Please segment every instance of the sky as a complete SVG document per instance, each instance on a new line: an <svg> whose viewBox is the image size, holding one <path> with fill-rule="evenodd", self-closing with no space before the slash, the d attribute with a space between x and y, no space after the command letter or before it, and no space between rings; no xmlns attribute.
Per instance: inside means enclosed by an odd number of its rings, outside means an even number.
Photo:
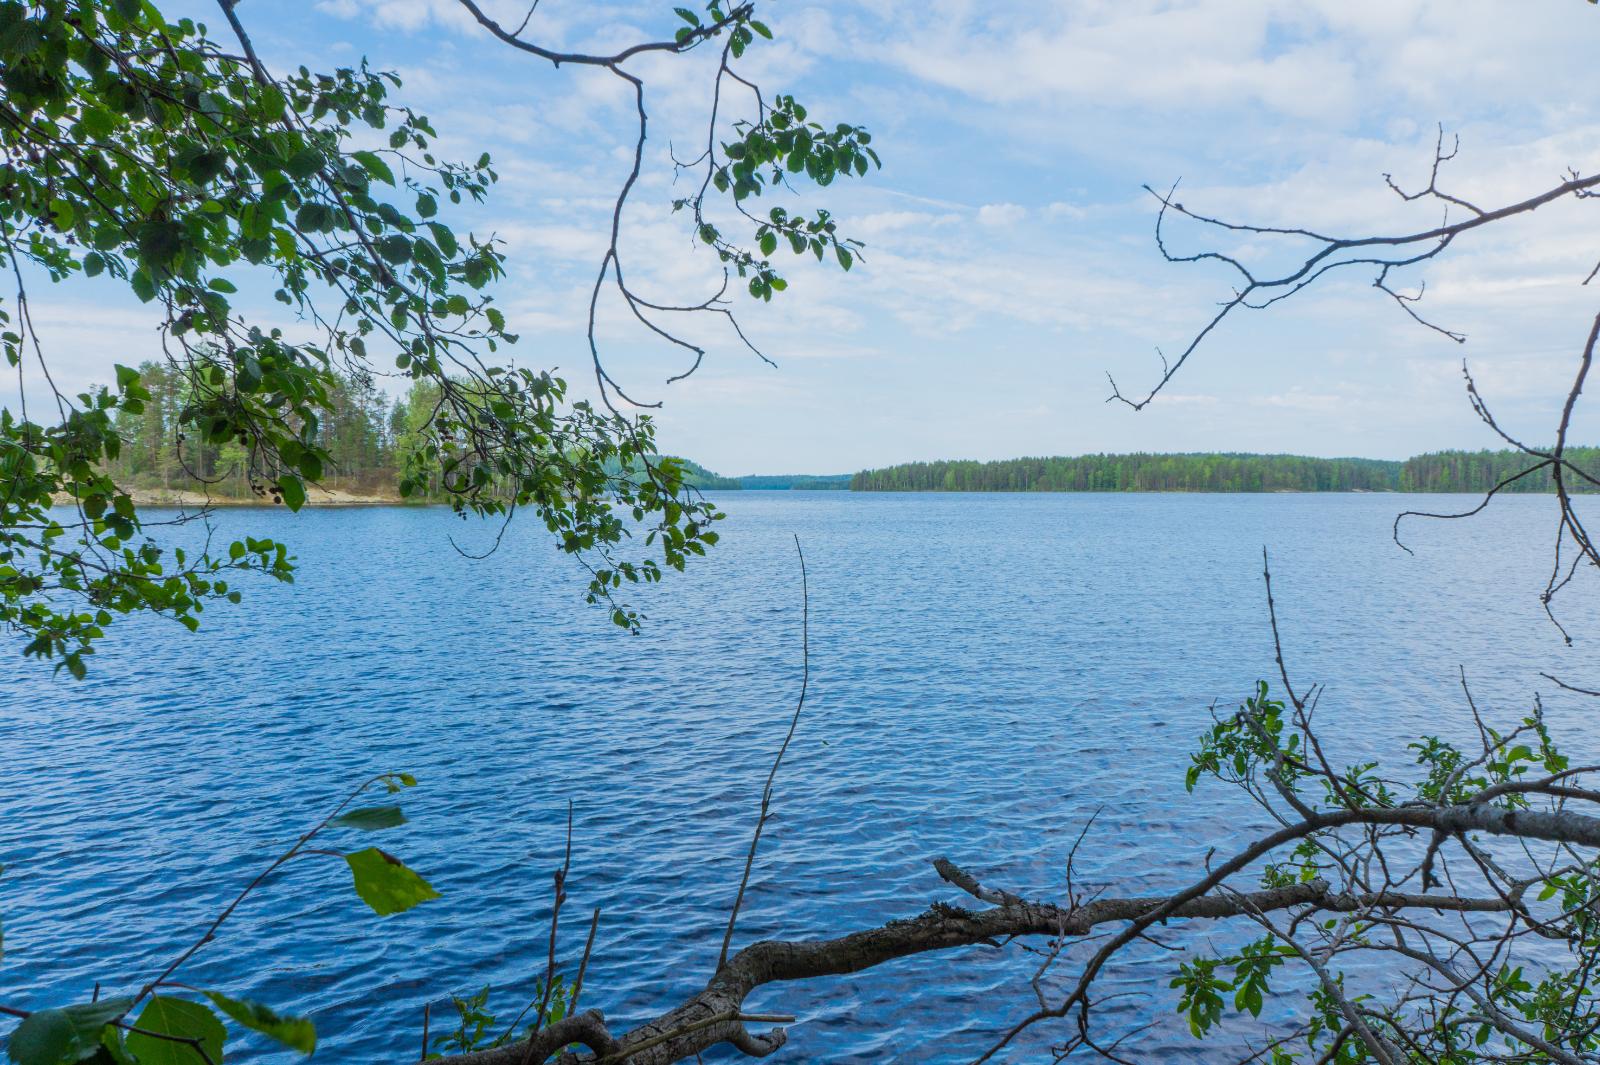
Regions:
<svg viewBox="0 0 1600 1065"><path fill-rule="evenodd" d="M1441 204L1403 202L1383 182L1425 186L1439 124L1461 145L1441 185L1492 208L1600 168L1600 99L1590 90L1600 15L1590 3L1369 0L758 0L776 39L749 51L740 69L770 92L792 92L818 120L867 126L885 165L864 180L798 190L786 206L830 209L866 252L851 272L788 259L790 288L770 304L736 303L745 331L778 365L762 364L718 321L684 325L709 351L697 374L668 385L686 361L607 301L600 334L608 371L635 397L656 402L661 445L724 474L849 471L904 461L1121 451L1252 451L1397 458L1429 450L1496 446L1469 406L1460 373L1464 356L1497 416L1518 436L1549 440L1600 292L1581 283L1600 257L1597 202L1564 202L1463 239L1443 257L1391 280L1411 290L1426 281L1424 314L1469 338L1461 345L1416 324L1363 273L1332 278L1280 305L1224 322L1155 402L1139 413L1107 401L1109 372L1131 393L1156 382L1163 352L1180 351L1232 290L1232 277L1214 264L1167 264L1153 241L1156 202L1141 186L1180 187L1188 208L1234 220L1358 235L1424 229L1441 221ZM394 98L431 116L447 156L491 154L502 177L488 204L448 220L503 241L511 272L497 290L522 365L559 368L577 396L594 396L584 334L588 291L604 249L612 202L629 168L634 117L625 85L604 71L552 67L491 38L452 0L242 0L239 11L270 68L346 66L363 56L404 79ZM703 53L637 60L651 118L646 167L626 215L621 246L633 285L661 303L696 303L714 291L721 269L669 204L686 190L669 153L703 139L715 56ZM78 282L34 293L34 315L62 383L78 387L155 353L151 314L112 287ZM601 49L668 37L679 23L670 3L542 0L524 35L552 47ZM1181 224L1167 233L1175 253L1223 248L1263 271L1303 258L1304 245L1223 236ZM192 14L226 33L213 5L167 0L168 15ZM527 8L508 0L483 5L515 25ZM1577 436L1600 441L1600 418L1580 413Z"/></svg>

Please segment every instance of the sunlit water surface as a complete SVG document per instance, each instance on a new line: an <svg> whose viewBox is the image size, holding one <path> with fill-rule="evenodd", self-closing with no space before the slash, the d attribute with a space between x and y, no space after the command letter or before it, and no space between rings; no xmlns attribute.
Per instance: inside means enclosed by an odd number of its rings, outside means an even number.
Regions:
<svg viewBox="0 0 1600 1065"><path fill-rule="evenodd" d="M581 602L582 576L531 521L514 524L497 554L472 562L450 546L486 547L494 532L433 508L226 512L220 528L287 539L301 560L295 587L250 586L243 606L213 608L198 636L156 619L119 623L82 684L12 657L0 686L1 1002L39 1008L137 984L177 953L251 876L367 773L404 768L422 781L406 798L410 823L379 840L431 879L444 898L384 920L363 909L336 858L301 861L242 908L180 978L314 1017L323 1061L415 1061L426 1002L439 1031L450 994L489 985L505 1018L519 1010L544 968L552 871L560 862L568 800L573 804L573 860L560 954L570 972L594 906L603 911L584 998L625 1028L693 994L711 974L767 771L799 692L801 597L793 536L803 541L811 580L811 687L805 715L783 771L737 939L834 935L961 899L928 865L944 854L1000 887L1046 897L1061 893L1066 853L1090 814L1102 810L1077 859L1079 883L1144 894L1192 878L1209 849L1233 847L1262 818L1217 787L1186 797L1182 772L1213 701L1229 706L1274 669L1260 571L1262 546L1270 549L1287 656L1297 679L1327 683L1320 714L1335 748L1408 762L1403 743L1420 732L1466 733L1461 665L1487 714L1517 720L1540 691L1556 725L1582 747L1594 712L1538 676L1543 670L1590 683L1600 620L1577 589L1564 608L1578 643L1565 648L1538 603L1555 526L1550 499L1508 498L1474 521L1411 526L1412 557L1389 540L1391 519L1408 505L1447 508L1463 500L1373 495L886 495L743 492L722 500L730 515L714 558L642 596L649 626L631 639ZM1015 946L922 957L837 979L763 989L750 1005L799 1015L785 1060L812 1062L967 1061L1033 1005L1033 958ZM1124 1049L1141 1061L1204 1061L1173 1010L1172 957L1150 950L1102 978L1106 1032L1156 1022ZM1001 1060L1039 1060L1063 1032L1039 1028ZM234 1060L290 1060L251 1038L229 1051Z"/></svg>

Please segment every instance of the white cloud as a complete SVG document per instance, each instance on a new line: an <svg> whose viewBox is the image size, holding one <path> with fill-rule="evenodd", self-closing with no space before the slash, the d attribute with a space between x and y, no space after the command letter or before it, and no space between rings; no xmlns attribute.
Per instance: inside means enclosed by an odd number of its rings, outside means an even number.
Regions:
<svg viewBox="0 0 1600 1065"><path fill-rule="evenodd" d="M925 232L931 229L958 225L962 220L962 216L954 212L934 213L930 212L897 210L874 212L850 218L849 223L852 232L869 237L909 231L916 232Z"/></svg>
<svg viewBox="0 0 1600 1065"><path fill-rule="evenodd" d="M775 372L748 355L721 319L674 323L709 352L700 376L666 389L684 356L650 335L612 296L602 300L599 325L609 364L629 388L669 402L661 417L713 468L847 468L927 453L1005 454L1119 448L1275 447L1320 453L1395 453L1481 440L1460 388L1460 356L1471 356L1483 390L1536 430L1551 388L1561 389L1591 292L1576 284L1600 256L1587 204L1567 205L1461 240L1443 257L1394 280L1409 289L1428 281L1422 312L1471 335L1464 349L1416 326L1361 273L1328 279L1277 308L1232 319L1208 341L1146 416L1104 406L1104 369L1147 383L1160 367L1152 349L1179 350L1232 289L1225 270L1162 262L1149 235L1154 206L1137 186L1185 177L1180 198L1198 210L1243 221L1361 233L1435 225L1439 204L1404 204L1381 184L1386 170L1408 188L1426 182L1437 120L1463 132L1462 153L1444 172L1451 189L1486 204L1512 201L1557 180L1567 166L1600 170L1600 108L1572 87L1589 81L1595 14L1576 1L1535 7L1476 0L823 0L771 13L779 41L752 50L744 68L771 89L794 90L821 121L865 121L885 159L885 172L784 198L790 206L833 209L843 232L867 241L866 257L851 272L780 253L791 288L769 306L732 293L748 334L783 366ZM631 162L633 103L627 86L607 71L556 69L490 39L453 0L251 0L258 40L278 69L353 47L406 77L399 97L432 115L445 158L492 152L503 179L487 206L451 216L505 240L512 272L500 294L526 364L560 364L579 391L590 370L583 331L615 194ZM621 242L630 282L661 302L684 303L714 292L721 266L667 207L693 178L675 176L667 151L701 147L715 54L641 59L652 134ZM670 9L631 0L600 6L545 2L528 35L561 47L600 49L671 33ZM105 377L111 351L148 343L136 306L127 321L94 321L52 292L48 332L78 377ZM1174 224L1175 252L1222 248L1267 271L1304 249ZM490 0L491 15L515 26L526 0ZM737 93L724 99L723 131L751 102ZM1051 416L1006 418L1020 403Z"/></svg>
<svg viewBox="0 0 1600 1065"><path fill-rule="evenodd" d="M1175 109L1188 114L1226 108L1259 108L1295 118L1329 118L1377 106L1392 115L1415 103L1452 109L1527 95L1521 92L1582 71L1587 59L1563 34L1592 34L1592 15L1577 5L1532 18L1518 7L1479 0L1177 0L1016 0L980 6L957 1L931 5L920 20L909 2L894 5L891 20L911 31L889 49L893 59L911 74L993 104L1090 102L1099 107Z"/></svg>
<svg viewBox="0 0 1600 1065"><path fill-rule="evenodd" d="M1339 394L1329 393L1314 393L1298 388L1285 393L1252 397L1250 401L1256 405L1302 411L1326 412L1335 410L1348 403L1347 398Z"/></svg>
<svg viewBox="0 0 1600 1065"><path fill-rule="evenodd" d="M413 31L435 24L465 31L474 24L470 15L456 0L317 0L316 8L325 13L348 19L368 17L381 27Z"/></svg>
<svg viewBox="0 0 1600 1065"><path fill-rule="evenodd" d="M1028 213L1026 208L1013 203L983 204L978 210L978 221L984 225L994 227L1008 227L1017 225L1026 218Z"/></svg>

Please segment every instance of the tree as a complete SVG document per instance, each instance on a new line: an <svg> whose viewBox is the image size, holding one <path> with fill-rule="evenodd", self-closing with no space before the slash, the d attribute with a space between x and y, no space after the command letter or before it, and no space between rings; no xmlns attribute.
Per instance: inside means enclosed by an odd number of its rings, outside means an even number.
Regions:
<svg viewBox="0 0 1600 1065"><path fill-rule="evenodd" d="M647 1063L683 1060L720 1043L757 1057L783 1047L781 1019L743 1012L746 995L762 984L859 971L914 954L1030 938L1040 1006L977 1057L991 1060L1024 1030L1063 1020L1058 1052L1119 1059L1123 1033L1104 1030L1096 982L1136 943L1162 927L1165 945L1179 948L1171 986L1195 1036L1218 1038L1259 1013L1270 996L1300 995L1296 1024L1240 1051L1241 1060L1288 1062L1594 1062L1600 1054L1600 996L1592 973L1600 950L1598 766L1571 762L1546 727L1537 699L1520 722L1500 727L1473 711L1478 730L1466 743L1427 735L1396 755L1400 768L1343 761L1315 717L1318 689L1294 684L1277 632L1270 571L1263 573L1280 675L1216 718L1194 753L1187 783L1239 787L1280 826L1224 855L1197 855L1189 886L1155 898L1070 882L1061 899L1029 902L943 858L933 863L962 907L940 898L924 914L828 939L756 942L734 952L740 896L735 896L722 958L705 990L632 1031L613 1033L598 1010L579 1011L584 961L570 986L556 982L555 962L567 869L555 873L548 967L532 1021L480 1046L480 1002L465 999L458 1065L547 1060ZM9 1052L24 1063L188 1056L208 1062L222 1049L217 1011L303 1051L313 1044L305 1022L213 993L201 1001L156 993L191 955L219 935L236 901L159 978L129 997L31 1013L11 1037ZM1589 197L1600 177L1577 177L1507 207L1483 210L1437 188L1439 151L1431 185L1418 196L1457 205L1467 219L1406 234L1346 238L1223 222L1190 212L1167 193L1161 210L1259 239L1286 235L1319 244L1301 268L1281 278L1258 278L1223 251L1172 258L1220 263L1242 276L1233 298L1142 398L1117 397L1136 408L1149 404L1226 315L1289 295L1334 269L1372 267L1379 287L1415 317L1414 299L1389 286L1391 272L1442 253L1456 238L1564 197ZM444 488L488 509L494 475L519 477L526 467L468 443L505 425L498 392L464 393L423 335L401 332L439 365L412 375L435 389L455 436L423 436ZM1531 447L1501 433L1528 461L1510 480L1548 471L1558 510L1557 564L1542 595L1547 607L1584 564L1600 561L1570 497L1572 482L1591 479L1573 463L1567 434L1600 337L1600 316L1589 329L1550 447ZM358 892L379 913L419 904L431 895L426 881L374 847L346 854L308 846L326 832L380 830L403 817L396 805L352 808L353 795L243 890L241 901L295 855L330 853L346 861ZM307 381L307 393L275 404L247 389L237 406L277 427L275 482L290 500L312 449L302 421L324 404L325 379L273 363L283 382ZM725 33L725 59L762 31L751 16L712 11L712 23L689 11L675 46ZM777 148L748 141L723 164L708 146L706 184L753 196L748 159L770 163ZM91 417L86 429L102 442L92 462L69 449L75 436L29 426L16 432L22 448L52 446L79 463L69 483L89 492L107 438ZM185 350L207 398L251 366L231 364L234 348ZM781 288L756 259L699 230L764 300ZM493 24L463 0L494 33L544 59L601 64L643 91L615 57L558 57ZM1244 946L1217 954L1185 933L1223 921L1248 932ZM181 275L139 251L123 255L130 282L142 269L153 287L178 285ZM787 737L760 800L746 870L756 859ZM623 442L606 454L624 472L653 453ZM1098 466L1091 472L1098 486L1127 486L1127 468ZM801 112L782 102L760 118L779 132ZM145 399L123 380L98 413ZM372 259L354 270L387 296L393 290ZM366 784L399 793L414 781L388 773ZM199 293L173 306L219 319ZM1486 423L1501 430L1468 377L1469 397ZM278 355L281 340L247 336L253 351ZM1364 955L1389 964L1376 975L1346 965ZM616 268L613 283L640 312L659 308L629 295ZM615 235L595 291L618 263ZM462 483L452 478L488 463L494 472ZM847 266L851 249L816 237ZM776 248L779 218L756 241ZM590 432L626 431L595 415ZM805 704L804 681L789 732L792 738ZM108 513L127 497L105 486ZM262 87L254 73L241 77L247 96ZM689 200L697 227L709 225L698 201ZM591 462L561 451L546 463ZM1091 818L1066 860L1091 839ZM1485 492L1484 507L1510 482L1502 480ZM809 237L798 234L795 251L816 251ZM621 396L596 362L602 388ZM565 499L545 500L558 516ZM504 339L492 324L482 339Z"/></svg>
<svg viewBox="0 0 1600 1065"><path fill-rule="evenodd" d="M770 258L780 243L850 266L858 250L823 209L809 218L776 205L762 218L748 204L802 175L822 185L877 164L867 131L844 123L825 130L791 97L754 95L753 112L729 130L722 88L747 47L770 33L750 3L682 11L675 35L608 55L562 54L521 39L466 0L463 5L498 38L549 63L603 67L632 86L639 109L634 167L617 196L610 241L590 303L590 347L603 404L567 403L564 380L505 361L516 336L486 290L504 269L494 243L455 232L439 212L486 195L497 178L488 152L468 164L437 159L430 122L390 97L400 79L367 66L275 76L258 57L232 0L219 0L219 13L238 45L230 52L191 19L169 22L146 0L6 0L0 4L0 146L7 156L0 194L0 245L17 294L0 312L7 365L39 375L45 395L0 416L0 623L23 639L22 650L82 676L95 642L118 615L155 611L194 629L206 604L237 597L236 575L292 579L293 561L285 544L248 537L214 553L168 551L106 466L121 457L118 417L149 418L138 444L168 482L178 469L206 479L200 449L229 443L242 451L244 478L293 510L329 471L331 428L323 425L341 381L359 382L386 368L438 391L404 469L402 495L432 485L461 513L504 517L528 508L591 573L588 599L608 604L618 625L636 630L640 616L614 597L625 582L654 581L715 543L717 512L656 455L652 423L617 407L631 403L604 370L592 325L608 279L645 328L702 357L656 319L689 312L734 316L723 296L668 304L643 299L623 281L620 215L642 164L646 137L645 83L626 66L637 55L721 48L704 152L688 166L704 173L699 190L676 205L753 297L768 301L787 284ZM69 398L55 388L29 308L32 285L103 275L123 283L161 314L165 371L157 378L119 365L112 386ZM265 287L299 316L305 336L254 326L233 299L241 282ZM752 246L713 221L712 192L731 204ZM624 551L638 528L648 553ZM388 147L358 148L381 130Z"/></svg>
<svg viewBox="0 0 1600 1065"><path fill-rule="evenodd" d="M638 108L633 169L621 186L590 308L589 345L602 402L569 402L565 380L509 361L517 336L489 293L505 261L493 241L457 231L447 219L453 205L484 199L497 178L488 152L465 164L437 158L432 123L394 98L400 78L367 66L274 74L257 53L233 0L217 0L228 46L193 19L167 20L150 0L0 0L0 261L15 282L15 297L0 303L0 348L19 382L19 402L0 410L0 622L30 655L82 678L96 643L118 616L150 612L196 629L207 605L239 600L241 575L291 580L295 563L286 544L255 536L194 552L173 547L133 498L134 480L213 482L232 475L292 510L343 461L374 464L389 445L402 451L401 494L443 496L457 512L507 520L528 509L591 575L587 596L623 628L637 631L642 616L617 597L625 583L652 582L716 544L719 511L688 483L682 463L659 457L653 426L605 370L594 329L596 306L609 285L653 337L704 356L659 322L687 313L720 316L749 347L728 299L735 275L751 297L768 302L788 285L772 258L779 246L850 268L861 251L823 208L808 216L777 204L758 216L754 198L868 173L878 162L866 129L843 123L824 128L791 95L768 96L734 66L769 31L750 2L677 9L675 33L606 55L563 53L539 47L460 0L491 34L546 63L600 67L631 85ZM305 1053L316 1043L310 1022L216 992L174 996L172 977L286 861L319 854L344 861L357 894L380 916L437 897L428 882L385 851L308 849L334 832L378 830L404 821L398 805L351 806L372 788L394 794L416 783L408 773L377 773L261 873L164 972L125 995L35 1012L0 1004L0 1013L21 1019L6 1045L15 1063L219 1061L225 1032L218 1014ZM699 190L673 204L724 266L723 288L709 297L645 299L624 281L621 217L645 158L646 84L627 64L640 54L679 55L703 47L721 54L707 110L705 151L681 167L699 176ZM161 320L159 361L114 368L114 383L70 397L57 388L32 310L39 286L104 276L152 306ZM253 325L246 292L263 288L297 315L295 331ZM382 439L384 408L372 378L392 368L410 387ZM730 102L730 83L750 93L746 106Z"/></svg>

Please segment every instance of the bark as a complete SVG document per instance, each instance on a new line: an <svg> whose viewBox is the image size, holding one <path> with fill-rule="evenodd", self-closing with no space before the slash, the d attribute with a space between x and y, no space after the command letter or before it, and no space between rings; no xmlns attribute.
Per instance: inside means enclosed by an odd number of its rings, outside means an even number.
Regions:
<svg viewBox="0 0 1600 1065"><path fill-rule="evenodd" d="M759 1034L750 1032L741 1016L744 999L755 988L770 983L811 979L856 972L911 955L995 942L1017 936L1082 937L1101 925L1135 920L1168 903L1171 896L1104 898L1073 908L1032 901L981 886L973 877L943 858L933 863L943 877L969 894L994 906L981 912L937 902L921 915L823 940L763 940L741 950L714 975L705 990L670 1011L616 1038L609 1034L597 1010L578 1015L537 1034L536 1040L444 1059L445 1065L538 1065L559 1047L581 1041L590 1052L562 1054L558 1065L669 1065L726 1041L752 1057L765 1057L785 1045L786 1033L780 1026ZM1398 893L1349 895L1334 892L1325 881L1319 880L1253 892L1200 896L1173 909L1169 919L1222 919L1304 905L1335 912L1421 908L1457 911L1505 911L1509 905L1501 899Z"/></svg>

